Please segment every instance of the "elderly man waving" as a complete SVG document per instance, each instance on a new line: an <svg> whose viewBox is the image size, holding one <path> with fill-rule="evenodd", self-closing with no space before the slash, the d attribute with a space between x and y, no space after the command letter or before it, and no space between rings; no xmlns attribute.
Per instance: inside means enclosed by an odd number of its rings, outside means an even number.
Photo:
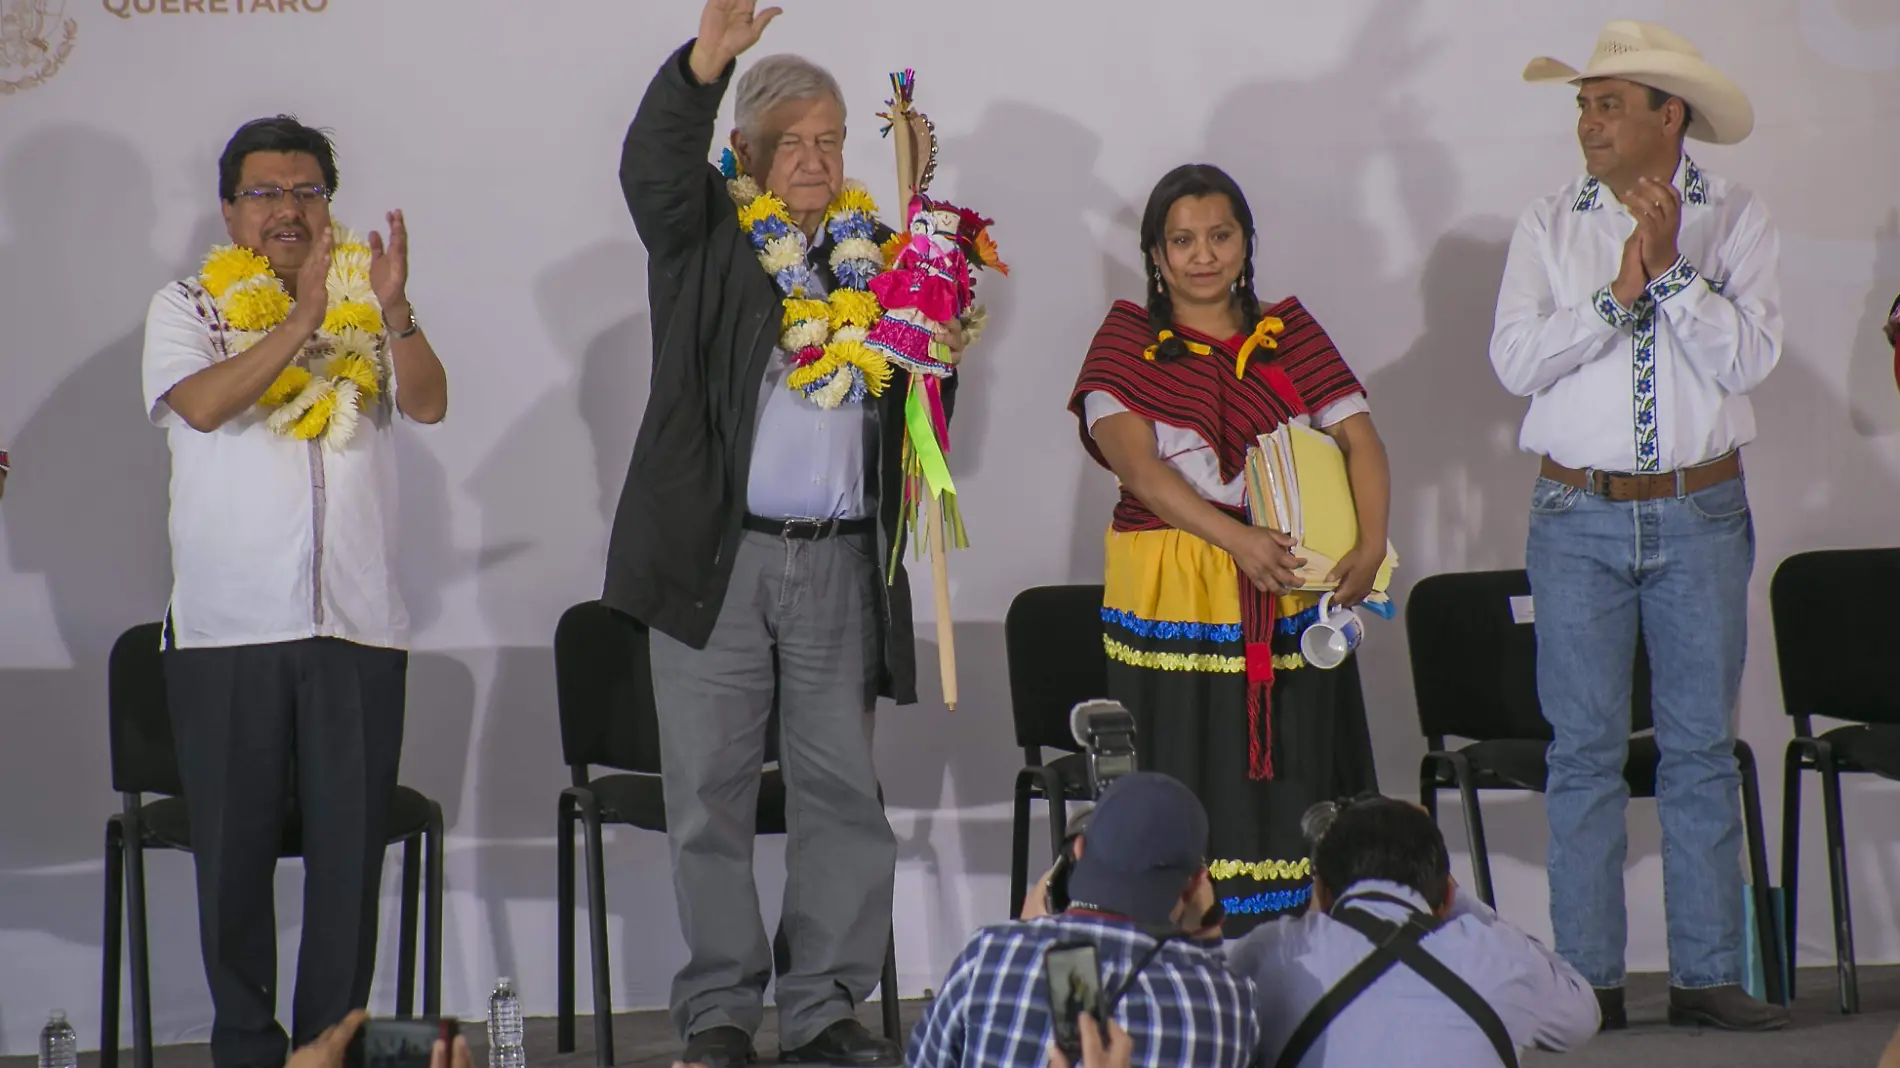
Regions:
<svg viewBox="0 0 1900 1068"><path fill-rule="evenodd" d="M696 39L669 57L651 83L626 138L620 179L646 252L654 347L652 388L613 528L603 602L649 626L676 897L690 959L673 983L672 1012L688 1064L733 1068L751 1060L767 981L775 974L783 1061L863 1066L899 1065L902 1053L858 1024L854 1009L875 987L890 931L896 841L882 810L871 744L876 697L916 701L909 583L900 564L881 578L900 541L901 453L906 372L880 365L838 335L862 316L889 231L876 222L868 197L843 179L846 107L835 78L806 59L780 54L757 61L739 81L730 175L710 165L717 116L738 56L754 46L779 9L756 10L752 0L708 0ZM751 863L760 773L774 700L780 716L789 844L777 954L761 922ZM955 360L967 336L959 324L938 333Z"/></svg>

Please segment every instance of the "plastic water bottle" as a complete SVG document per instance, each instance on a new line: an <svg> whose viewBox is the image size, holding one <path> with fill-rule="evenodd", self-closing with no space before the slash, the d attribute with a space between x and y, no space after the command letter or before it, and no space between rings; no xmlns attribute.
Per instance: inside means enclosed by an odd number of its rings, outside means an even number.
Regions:
<svg viewBox="0 0 1900 1068"><path fill-rule="evenodd" d="M510 978L502 976L489 1000L488 1025L489 1051L489 1068L525 1068L524 1033L520 1002Z"/></svg>
<svg viewBox="0 0 1900 1068"><path fill-rule="evenodd" d="M76 1068L78 1062L76 1033L67 1020L64 1011L54 1011L42 1031L40 1038L39 1068Z"/></svg>

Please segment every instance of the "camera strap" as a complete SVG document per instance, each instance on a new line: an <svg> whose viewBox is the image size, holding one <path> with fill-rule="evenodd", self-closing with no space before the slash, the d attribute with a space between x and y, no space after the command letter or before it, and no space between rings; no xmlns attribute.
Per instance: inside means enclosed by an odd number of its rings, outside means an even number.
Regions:
<svg viewBox="0 0 1900 1068"><path fill-rule="evenodd" d="M1421 940L1438 929L1442 923L1401 898L1378 892L1366 892L1339 899L1329 913L1330 918L1357 931L1372 943L1372 951L1321 998L1302 1020L1274 1063L1276 1068L1296 1068L1329 1025L1361 994L1393 967L1403 964L1447 997L1473 1020L1491 1043L1505 1068L1519 1068L1516 1047L1500 1017L1475 989L1420 945ZM1376 900L1405 907L1409 915L1402 924L1380 919L1363 909L1346 907L1349 901Z"/></svg>

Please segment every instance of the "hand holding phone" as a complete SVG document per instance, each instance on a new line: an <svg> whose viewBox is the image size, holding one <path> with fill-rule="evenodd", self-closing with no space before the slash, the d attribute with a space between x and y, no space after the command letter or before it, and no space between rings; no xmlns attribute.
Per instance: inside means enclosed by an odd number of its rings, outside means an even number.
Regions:
<svg viewBox="0 0 1900 1068"><path fill-rule="evenodd" d="M1082 1052L1082 1014L1087 1013L1100 1025L1106 1018L1096 947L1088 942L1065 942L1053 945L1046 951L1044 963L1044 985L1051 1016L1055 1045L1072 1066L1080 1063Z"/></svg>
<svg viewBox="0 0 1900 1068"><path fill-rule="evenodd" d="M1090 1016L1084 1016L1084 1025L1080 1028L1082 1052L1079 1064L1070 1062L1066 1055L1052 1045L1050 1049L1050 1068L1130 1068L1132 1057L1132 1039L1126 1031L1112 1021L1103 1025ZM1888 1068L1884 1061L1880 1068ZM1101 1036L1106 1033L1106 1042Z"/></svg>
<svg viewBox="0 0 1900 1068"><path fill-rule="evenodd" d="M342 1068L448 1068L433 1063L437 1043L442 1042L453 1068L467 1068L468 1056L465 1043L459 1040L459 1025L456 1019L423 1017L407 1019L373 1018L365 1020L351 1039L345 1051Z"/></svg>

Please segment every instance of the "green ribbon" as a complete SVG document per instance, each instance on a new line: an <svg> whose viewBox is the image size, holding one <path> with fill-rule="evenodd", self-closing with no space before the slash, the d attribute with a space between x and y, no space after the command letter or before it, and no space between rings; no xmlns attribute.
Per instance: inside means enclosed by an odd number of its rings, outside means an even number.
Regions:
<svg viewBox="0 0 1900 1068"><path fill-rule="evenodd" d="M907 396L905 410L906 425L912 448L932 498L941 501L946 494L954 495L956 491L934 428L932 424L929 409L922 395L921 385L914 384Z"/></svg>

